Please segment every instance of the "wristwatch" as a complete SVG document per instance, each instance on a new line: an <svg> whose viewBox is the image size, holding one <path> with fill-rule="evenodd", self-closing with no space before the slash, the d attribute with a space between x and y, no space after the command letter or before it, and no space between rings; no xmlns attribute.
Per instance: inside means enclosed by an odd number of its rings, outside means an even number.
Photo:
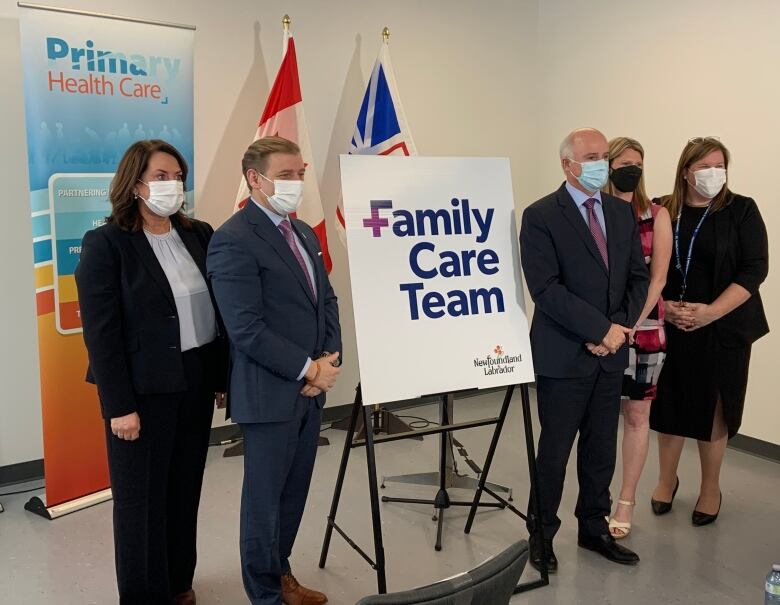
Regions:
<svg viewBox="0 0 780 605"><path fill-rule="evenodd" d="M330 364L334 367L340 367L342 362L341 358L340 357ZM324 350L320 356L320 359L330 356L333 353Z"/></svg>

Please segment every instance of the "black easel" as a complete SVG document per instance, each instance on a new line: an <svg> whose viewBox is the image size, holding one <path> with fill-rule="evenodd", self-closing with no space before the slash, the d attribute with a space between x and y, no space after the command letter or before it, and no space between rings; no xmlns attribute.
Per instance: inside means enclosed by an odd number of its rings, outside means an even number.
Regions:
<svg viewBox="0 0 780 605"><path fill-rule="evenodd" d="M345 540L377 572L377 587L380 594L386 593L386 580L384 550L380 516L374 450L373 430L365 431L366 439L359 443L353 440L360 412L362 408L364 426L371 426L371 411L362 402L362 392L360 384L357 385L356 394L344 444L341 463L339 469L331 507L327 520L326 532L319 564L320 569L325 567L327 557L332 535L334 528ZM345 477L349 454L352 448L364 444L366 448L366 455L368 470L369 488L375 556L375 561L363 550L336 524L335 520Z"/></svg>
<svg viewBox="0 0 780 605"><path fill-rule="evenodd" d="M527 520L526 515L486 486L486 478L492 464L498 441L503 425L503 420L496 428L488 452L484 466L464 530L466 534L470 534L483 491L489 495L521 518ZM532 420L530 412L530 399L527 383L520 386L529 471L529 477L531 488L531 494L538 494L538 478L536 472L536 459ZM519 584L514 591L514 595L544 586L549 585L549 573L547 567L547 554L540 521L535 528L536 537L543 546L542 567L539 580ZM531 497L532 514L537 520L541 519L540 503L538 497ZM508 391L514 388L510 387Z"/></svg>
<svg viewBox="0 0 780 605"><path fill-rule="evenodd" d="M440 465L446 460L449 433L458 430L492 425L496 426L488 454L487 462L480 476L480 484L473 502L454 502L449 499L444 481L445 473L441 474L442 481L436 500L388 499L384 501L399 501L415 503L432 504L436 507L438 520L437 535L437 550L441 550L441 537L443 525L443 511L450 506L471 506L466 532L470 531L477 507L508 508L525 519L523 514L508 502L498 496L486 486L487 477L514 390L514 386L508 387L499 417L459 423L451 423L446 410L454 395L450 393L443 396L442 407L442 424L437 427L375 438L372 430L365 431L366 439L353 441L354 435L361 409L365 426L371 426L371 410L363 405L361 387L358 385L348 428L326 528L319 564L320 569L325 566L334 529L376 571L378 594L386 594L386 574L383 539L381 527L374 444L433 434L441 434ZM374 560L336 523L336 518L351 448L366 446L374 545ZM521 390L531 489L532 494L538 493L533 434L527 385L523 384ZM540 580L519 585L515 592L522 592L550 584L545 556ZM483 491L496 498L497 503L481 503L479 500ZM540 519L538 498L533 498L534 515Z"/></svg>

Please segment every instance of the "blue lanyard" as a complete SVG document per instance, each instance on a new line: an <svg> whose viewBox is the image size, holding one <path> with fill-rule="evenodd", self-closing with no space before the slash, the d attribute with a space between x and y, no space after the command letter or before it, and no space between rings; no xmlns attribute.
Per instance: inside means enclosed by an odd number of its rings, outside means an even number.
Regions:
<svg viewBox="0 0 780 605"><path fill-rule="evenodd" d="M676 267L681 274L682 278L682 286L679 300L682 302L687 288L687 278L691 262L694 244L703 223L709 213L711 208L711 204L709 204L694 230L689 244L687 257L684 268L681 262L679 247L679 234L683 205L681 205L676 222L674 236L674 244L676 259Z"/></svg>

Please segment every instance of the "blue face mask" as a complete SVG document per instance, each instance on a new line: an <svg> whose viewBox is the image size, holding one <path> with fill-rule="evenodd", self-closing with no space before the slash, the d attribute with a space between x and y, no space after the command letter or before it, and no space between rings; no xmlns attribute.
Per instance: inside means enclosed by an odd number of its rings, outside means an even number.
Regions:
<svg viewBox="0 0 780 605"><path fill-rule="evenodd" d="M604 159L579 163L570 159L571 162L580 164L581 168L581 174L576 177L582 187L588 191L593 192L597 191L606 185L608 179L609 171L608 161Z"/></svg>

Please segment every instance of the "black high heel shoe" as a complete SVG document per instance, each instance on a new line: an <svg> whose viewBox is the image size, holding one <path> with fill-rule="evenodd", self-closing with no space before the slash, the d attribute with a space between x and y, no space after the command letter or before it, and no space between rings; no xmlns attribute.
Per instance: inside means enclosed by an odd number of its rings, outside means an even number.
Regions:
<svg viewBox="0 0 780 605"><path fill-rule="evenodd" d="M673 502L680 485L679 477L676 478L676 484L672 496L672 500L669 502L658 501L651 498L651 503L652 509L654 514L658 516L663 515L669 513L672 509Z"/></svg>
<svg viewBox="0 0 780 605"><path fill-rule="evenodd" d="M718 517L722 504L722 491L720 494L720 500L718 510L715 514L711 514L703 513L695 509L692 514L692 525L699 527L710 524L716 521ZM697 505L698 507L698 500Z"/></svg>

